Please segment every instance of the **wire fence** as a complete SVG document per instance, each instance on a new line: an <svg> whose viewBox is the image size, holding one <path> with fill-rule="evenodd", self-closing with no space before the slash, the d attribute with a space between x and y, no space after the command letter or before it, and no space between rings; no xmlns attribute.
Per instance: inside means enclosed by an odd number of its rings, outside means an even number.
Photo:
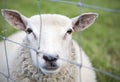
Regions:
<svg viewBox="0 0 120 82"><path fill-rule="evenodd" d="M4 40L5 54L7 65L7 69L8 73L7 75L1 72L0 71L0 75L4 76L7 80L7 82L13 81L14 82L18 82L16 81L12 78L11 79L10 72L8 59L7 55L9 54L7 54L6 41L10 42L14 44L19 45L26 48L34 50L36 53L39 53L40 47L41 37L42 35L41 36L42 26L41 24L40 28L39 33L40 31L39 38L39 46L37 50L29 46L24 45L20 43L10 40L6 37L6 24L4 20L4 36L1 36L0 34L0 38L2 38ZM120 10L114 9L105 8L96 6L90 5L84 3L84 0L83 0L80 2L73 2L61 0L48 0L48 1L61 3L73 5L80 7L80 14L82 13L82 9L83 7L95 9L104 11L114 13L120 13ZM98 69L94 67L90 67L82 65L82 63L81 64L65 58L60 58L61 60L74 65L80 68L81 70L81 67L91 70L101 73L110 77L119 81L120 81L120 76L117 76L109 72L99 69ZM41 15L40 0L36 0L38 9L38 13L40 16L40 22L42 25ZM3 4L5 5L5 1L7 0L3 0ZM40 81L39 80L39 79L38 78L37 82L42 82ZM38 65L38 58L36 60ZM39 74L39 70L38 68L38 72ZM81 76L80 74L80 78L81 80ZM5 7L6 6L2 7L5 8ZM82 62L82 58L81 61Z"/></svg>

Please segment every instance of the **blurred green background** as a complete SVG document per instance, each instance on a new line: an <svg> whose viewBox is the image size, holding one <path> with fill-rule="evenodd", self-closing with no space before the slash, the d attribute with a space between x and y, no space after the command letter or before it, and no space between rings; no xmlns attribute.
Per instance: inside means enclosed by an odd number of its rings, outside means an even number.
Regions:
<svg viewBox="0 0 120 82"><path fill-rule="evenodd" d="M81 33L76 33L75 32L74 37L83 48L90 58L90 59L93 64L93 66L99 69L105 70L114 74L118 76L120 76L120 13L112 13L98 10L86 8L82 8L82 10L79 7L72 5L67 4L50 2L51 1L45 0L41 0L40 4L41 8L41 13L51 13L62 14L67 16L71 18L80 14L81 12L82 11L82 13L93 12L98 13L99 15L99 16L93 25L89 28ZM17 10L19 11L26 16L29 17L33 15L38 13L37 0L0 0L0 9L5 8ZM86 4L109 8L120 9L120 0L84 0L85 5ZM18 30L13 29L8 23L4 22L4 20L0 13L0 35L4 36L3 31L5 25L7 29L7 36L17 31ZM110 77L103 74L97 72L97 78L98 82L120 82L120 81L114 79ZM78 2L83 0L66 0L69 1L71 1ZM0 40L2 40L1 37Z"/></svg>

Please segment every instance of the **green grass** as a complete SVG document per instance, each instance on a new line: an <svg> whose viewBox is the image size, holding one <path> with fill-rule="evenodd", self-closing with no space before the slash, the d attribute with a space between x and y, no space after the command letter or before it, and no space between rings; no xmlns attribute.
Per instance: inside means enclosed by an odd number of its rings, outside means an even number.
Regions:
<svg viewBox="0 0 120 82"><path fill-rule="evenodd" d="M94 67L110 72L118 76L120 76L120 42L120 13L110 13L108 12L85 8L82 9L83 14L85 12L94 12L99 13L99 17L97 19L94 25L93 25L88 29L84 31L81 33L75 33L74 35L74 39L75 39L81 44L83 48L90 58L90 59L92 62ZM56 3L50 2L46 0L41 0L41 13L54 13L61 14L65 15L69 17L73 17L78 15L81 13L79 7L74 6L60 3ZM29 17L33 15L38 13L37 5L36 4L36 0L6 0L5 4L5 8L18 10L19 11L23 14ZM85 3L88 4L104 7L120 9L120 1L118 0L101 0L103 1L97 0L84 0ZM100 73L97 73L97 78L98 82L120 82L110 77ZM0 35L4 35L3 32L4 26L4 22L3 18L0 13ZM15 32L16 32L16 30L6 23L5 24L7 28L7 35L9 35ZM0 2L0 9L4 7L2 7L2 2ZM70 1L74 1L76 2L81 0L67 0Z"/></svg>

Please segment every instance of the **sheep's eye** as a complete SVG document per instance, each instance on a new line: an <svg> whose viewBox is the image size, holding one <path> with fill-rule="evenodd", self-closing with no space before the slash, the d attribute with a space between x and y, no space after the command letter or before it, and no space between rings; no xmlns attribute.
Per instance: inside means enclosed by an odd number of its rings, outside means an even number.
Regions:
<svg viewBox="0 0 120 82"><path fill-rule="evenodd" d="M29 28L25 31L29 34L33 32L31 28Z"/></svg>
<svg viewBox="0 0 120 82"><path fill-rule="evenodd" d="M69 34L71 34L73 32L72 29L70 29L66 32Z"/></svg>

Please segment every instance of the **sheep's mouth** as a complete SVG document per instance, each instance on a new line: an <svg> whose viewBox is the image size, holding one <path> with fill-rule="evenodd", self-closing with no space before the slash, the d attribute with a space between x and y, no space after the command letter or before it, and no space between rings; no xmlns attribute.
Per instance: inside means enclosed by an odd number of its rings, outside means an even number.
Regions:
<svg viewBox="0 0 120 82"><path fill-rule="evenodd" d="M43 73L48 74L53 74L58 72L59 68L59 66L55 63L48 63L44 65L44 67L43 65L41 69Z"/></svg>
<svg viewBox="0 0 120 82"><path fill-rule="evenodd" d="M54 67L50 66L52 67L43 67L43 69L50 71L54 71L58 69L59 67L58 66Z"/></svg>
<svg viewBox="0 0 120 82"><path fill-rule="evenodd" d="M42 68L49 71L54 71L58 69L60 67L54 62L48 62L50 63L46 63L46 65Z"/></svg>

